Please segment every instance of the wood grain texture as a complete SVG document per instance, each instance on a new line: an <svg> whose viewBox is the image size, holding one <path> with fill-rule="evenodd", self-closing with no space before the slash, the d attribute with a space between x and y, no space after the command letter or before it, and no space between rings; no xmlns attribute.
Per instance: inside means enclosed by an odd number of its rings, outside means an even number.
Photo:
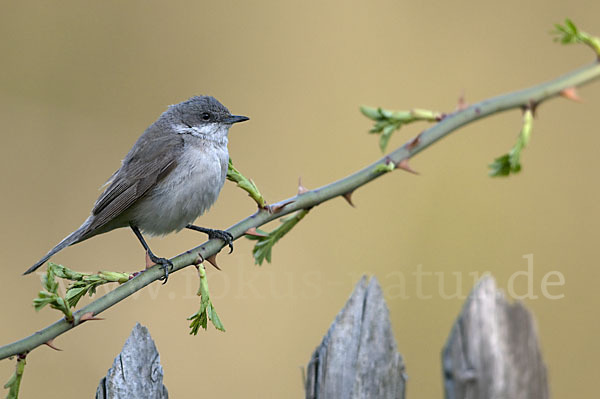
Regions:
<svg viewBox="0 0 600 399"><path fill-rule="evenodd" d="M374 276L369 282L364 276L359 282L344 307L338 314L322 342L316 349L307 367L306 398L314 399L331 398L404 398L405 384L404 363L395 343L387 309L380 286Z"/></svg>
<svg viewBox="0 0 600 399"><path fill-rule="evenodd" d="M135 399L139 398L162 399L168 399L167 389L163 384L163 370L160 364L160 356L147 328L137 323L134 327L121 352L115 359L106 376L101 380L96 393L96 399Z"/></svg>
<svg viewBox="0 0 600 399"><path fill-rule="evenodd" d="M472 291L452 329L442 355L446 399L493 399L497 398L524 399L545 399L549 397L546 367L543 362L538 342L535 323L532 315L521 302L508 303L503 293L497 289L494 279L488 275L479 281Z"/></svg>

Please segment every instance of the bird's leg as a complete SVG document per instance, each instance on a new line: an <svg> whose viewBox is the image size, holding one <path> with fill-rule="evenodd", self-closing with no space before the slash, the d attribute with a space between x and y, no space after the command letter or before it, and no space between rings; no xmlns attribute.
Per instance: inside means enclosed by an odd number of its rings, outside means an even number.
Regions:
<svg viewBox="0 0 600 399"><path fill-rule="evenodd" d="M161 258L154 255L142 235L137 226L130 224L132 230L146 251L150 260L156 264L160 264L162 269L164 270L164 277L160 278L164 280L163 284L166 284L169 274L169 269L173 267L173 265L171 261L165 258Z"/></svg>
<svg viewBox="0 0 600 399"><path fill-rule="evenodd" d="M228 245L230 249L229 253L233 253L233 238L232 234L226 231L206 228L189 224L186 228L204 233L208 235L209 239L220 239L224 241L226 245Z"/></svg>

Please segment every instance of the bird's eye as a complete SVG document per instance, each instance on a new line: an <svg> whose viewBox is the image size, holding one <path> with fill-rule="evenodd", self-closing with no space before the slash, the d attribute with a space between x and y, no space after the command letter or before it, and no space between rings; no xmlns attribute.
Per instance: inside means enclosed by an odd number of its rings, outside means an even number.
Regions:
<svg viewBox="0 0 600 399"><path fill-rule="evenodd" d="M210 113L204 112L206 113L202 113L201 118L205 121L209 121L211 117Z"/></svg>

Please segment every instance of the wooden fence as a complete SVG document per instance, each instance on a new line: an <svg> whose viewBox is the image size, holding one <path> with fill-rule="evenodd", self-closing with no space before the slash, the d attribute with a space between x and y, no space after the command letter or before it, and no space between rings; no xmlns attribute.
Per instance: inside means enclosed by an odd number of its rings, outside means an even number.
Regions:
<svg viewBox="0 0 600 399"><path fill-rule="evenodd" d="M486 276L479 281L470 294L451 330L442 354L441 364L446 399L547 399L549 395L546 369L539 348L534 320L531 314L520 302L509 304L503 293L498 290L492 277ZM397 348L382 291L376 279L363 277L308 362L305 392L306 399L393 399L405 399L407 375L402 357ZM163 372L156 348L146 328L137 324L106 377L99 383L96 399L149 398L164 399L169 397L162 382Z"/></svg>

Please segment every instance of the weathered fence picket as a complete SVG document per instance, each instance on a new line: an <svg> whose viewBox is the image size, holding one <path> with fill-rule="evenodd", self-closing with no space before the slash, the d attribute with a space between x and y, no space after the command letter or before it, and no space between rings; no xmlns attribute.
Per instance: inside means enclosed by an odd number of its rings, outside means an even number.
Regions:
<svg viewBox="0 0 600 399"><path fill-rule="evenodd" d="M497 289L494 279L488 275L479 281L472 291L454 325L442 354L445 392L446 399L486 399L491 398L528 399L545 399L549 397L546 369L539 348L534 318L521 302L509 303L502 292Z"/></svg>
<svg viewBox="0 0 600 399"><path fill-rule="evenodd" d="M307 368L306 397L311 399L326 398L378 398L387 399L404 398L405 386L404 364L402 356L398 353L389 318L389 313L380 287L375 277L369 281L363 277L329 329L322 342L314 352Z"/></svg>
<svg viewBox="0 0 600 399"><path fill-rule="evenodd" d="M134 327L121 352L115 359L106 376L101 379L96 394L96 399L168 399L168 390L163 384L163 372L158 351L149 333L147 328L137 323Z"/></svg>

